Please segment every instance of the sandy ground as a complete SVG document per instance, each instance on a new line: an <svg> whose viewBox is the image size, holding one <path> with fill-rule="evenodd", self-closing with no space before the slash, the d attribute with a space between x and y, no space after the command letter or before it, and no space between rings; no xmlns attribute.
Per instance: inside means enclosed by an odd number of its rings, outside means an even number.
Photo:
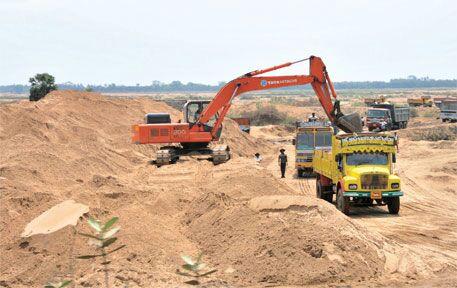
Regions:
<svg viewBox="0 0 457 288"><path fill-rule="evenodd" d="M201 281L203 287L298 287L302 286L325 287L381 287L448 287L457 285L457 230L457 170L456 141L414 142L407 139L407 133L402 130L397 170L402 179L405 194L399 216L390 216L384 207L358 208L348 217L337 211L333 205L315 198L314 179L298 179L292 165L288 166L287 179L280 179L276 156L280 148L284 146L293 164L293 147L285 141L294 134L277 126L253 127L251 135L243 134L232 121L226 121L223 141L232 146L233 158L227 163L215 166L210 162L196 158L183 158L177 164L158 168L150 164L156 147L130 144L130 124L140 122L146 112L170 112L174 120L180 119L180 113L164 104L145 99L108 99L96 93L56 92L38 103L20 102L0 105L0 283L0 287L41 287L48 281L73 279L77 287L103 287L104 271L99 259L77 260L76 256L93 253L86 240L69 227L51 234L20 238L21 233L28 222L58 203L71 199L90 207L89 215L104 220L119 215L121 228L117 244L127 246L110 255L109 280L112 287L171 287L186 286L185 281L190 280L175 273L182 263L181 254L194 255L204 251L204 263L218 271ZM252 157L256 151L262 153L264 159L260 165L255 164ZM90 231L83 218L76 227L76 231ZM435 121L431 127L438 129L444 125Z"/></svg>

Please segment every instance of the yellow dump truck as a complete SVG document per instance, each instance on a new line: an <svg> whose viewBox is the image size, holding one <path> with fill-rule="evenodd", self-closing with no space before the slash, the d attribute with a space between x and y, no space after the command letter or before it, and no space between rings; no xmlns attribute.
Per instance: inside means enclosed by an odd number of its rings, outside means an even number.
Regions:
<svg viewBox="0 0 457 288"><path fill-rule="evenodd" d="M332 136L332 150L314 150L313 167L316 177L316 197L332 202L334 193L336 195L337 209L348 215L351 204L366 205L373 205L374 201L379 205L387 205L390 214L398 214L400 206L399 196L403 196L399 177L393 174L393 165L396 161L396 154L395 137L384 133L366 133L354 134L338 134Z"/></svg>
<svg viewBox="0 0 457 288"><path fill-rule="evenodd" d="M386 99L384 95L382 95L372 98L365 98L363 99L364 103L366 106L370 106L377 103L385 103Z"/></svg>
<svg viewBox="0 0 457 288"><path fill-rule="evenodd" d="M316 121L312 122L296 122L296 135L293 141L295 148L295 168L296 168L298 177L302 177L306 175L311 175L313 171L313 156L314 150L331 150L331 136L333 131L328 122Z"/></svg>
<svg viewBox="0 0 457 288"><path fill-rule="evenodd" d="M419 98L409 98L408 97L407 102L410 107L421 107L419 106L428 107L432 107L433 103L433 102L430 96L422 96Z"/></svg>

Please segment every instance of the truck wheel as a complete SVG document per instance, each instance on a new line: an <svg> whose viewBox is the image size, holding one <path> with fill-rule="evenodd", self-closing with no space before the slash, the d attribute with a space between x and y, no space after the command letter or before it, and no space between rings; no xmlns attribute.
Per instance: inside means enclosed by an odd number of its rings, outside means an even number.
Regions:
<svg viewBox="0 0 457 288"><path fill-rule="evenodd" d="M320 199L323 199L322 186L319 179L317 177L316 182L316 197Z"/></svg>
<svg viewBox="0 0 457 288"><path fill-rule="evenodd" d="M347 215L349 214L349 198L343 196L343 191L342 193L341 188L338 188L337 195L337 209L341 211L343 213Z"/></svg>
<svg viewBox="0 0 457 288"><path fill-rule="evenodd" d="M300 178L304 177L303 176L303 170L299 169L297 169L297 176Z"/></svg>
<svg viewBox="0 0 457 288"><path fill-rule="evenodd" d="M399 213L400 205L400 198L398 197L389 197L388 199L387 197L387 202L388 210L390 214L397 214Z"/></svg>
<svg viewBox="0 0 457 288"><path fill-rule="evenodd" d="M370 127L368 129L370 132L374 129Z"/></svg>
<svg viewBox="0 0 457 288"><path fill-rule="evenodd" d="M323 199L328 202L331 203L333 202L333 193L328 191L326 191L328 192L323 194Z"/></svg>
<svg viewBox="0 0 457 288"><path fill-rule="evenodd" d="M448 119L442 119L442 121L444 124L447 120Z"/></svg>

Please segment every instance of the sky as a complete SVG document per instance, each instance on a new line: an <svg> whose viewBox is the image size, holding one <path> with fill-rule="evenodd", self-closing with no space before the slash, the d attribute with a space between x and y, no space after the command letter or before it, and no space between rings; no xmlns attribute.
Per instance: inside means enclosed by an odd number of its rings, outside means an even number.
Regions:
<svg viewBox="0 0 457 288"><path fill-rule="evenodd" d="M54 75L57 83L69 82L87 84L100 84L149 85L155 80L168 83L174 80L197 83L216 84L220 81L228 81L247 72L313 56L321 56L333 81L387 81L393 78L404 78L410 75L440 79L457 79L457 1L453 0L395 0L374 1L364 0L297 1L293 0L195 0L191 1L163 0L0 0L0 85L15 84L26 84L30 76L44 72ZM308 65L303 63L276 72L272 75L308 74Z"/></svg>

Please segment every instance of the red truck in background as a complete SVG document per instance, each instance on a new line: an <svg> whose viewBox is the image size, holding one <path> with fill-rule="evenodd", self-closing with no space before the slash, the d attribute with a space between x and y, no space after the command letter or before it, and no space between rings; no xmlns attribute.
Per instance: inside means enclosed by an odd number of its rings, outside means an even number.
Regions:
<svg viewBox="0 0 457 288"><path fill-rule="evenodd" d="M240 127L241 131L245 132L249 134L250 132L250 119L248 118L244 118L238 117L240 118L230 118L233 120L238 123L239 127Z"/></svg>

